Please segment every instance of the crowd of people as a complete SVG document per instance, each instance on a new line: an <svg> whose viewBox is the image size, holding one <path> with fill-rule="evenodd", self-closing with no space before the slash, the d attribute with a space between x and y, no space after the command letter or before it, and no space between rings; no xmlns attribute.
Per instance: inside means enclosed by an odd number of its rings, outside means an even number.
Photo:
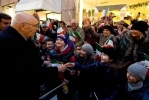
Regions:
<svg viewBox="0 0 149 100"><path fill-rule="evenodd" d="M41 24L39 24L39 20L33 16L22 12L20 12L15 15L13 19L8 15L0 12L0 43L1 47L0 52L1 70L0 68L1 80L0 88L1 93L1 97L6 98L3 100L38 100L39 97L61 84L64 83L62 87L59 88L47 96L45 100L49 100L51 98L55 95L57 95L58 100L149 100L149 77L148 75L149 59L147 59L149 54L149 27L147 19L138 22L139 13L135 19L129 18L131 23L129 24L122 20L117 22L113 22L113 18L111 13L107 16L102 17L99 21L92 25L89 18L84 19L82 23L82 27L79 27L79 23L73 18L68 26L64 21L60 21L51 19L49 25L45 21ZM97 47L96 48L97 42L101 47L101 54L97 55L96 51ZM75 33L76 31L81 38L76 37L72 38L71 35ZM70 82L64 82L64 79ZM107 43L110 41L112 43ZM58 64L54 66L54 64Z"/></svg>

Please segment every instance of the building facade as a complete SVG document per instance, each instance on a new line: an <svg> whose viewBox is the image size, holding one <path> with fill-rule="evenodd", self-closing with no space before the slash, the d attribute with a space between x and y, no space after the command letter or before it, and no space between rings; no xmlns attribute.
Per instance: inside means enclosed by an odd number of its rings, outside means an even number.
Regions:
<svg viewBox="0 0 149 100"><path fill-rule="evenodd" d="M76 7L75 3L76 3L75 1L77 0L61 0L61 6L62 10L61 14L51 13L52 14L48 13L40 13L40 12L36 14L39 14L39 17L41 14L41 19L46 20L47 17L55 17L53 18L61 17L58 19L65 21L67 24L71 22L70 21L74 18L75 20L76 16ZM21 0L0 0L0 12L2 12L8 14L13 17L15 13L15 5Z"/></svg>
<svg viewBox="0 0 149 100"><path fill-rule="evenodd" d="M76 19L76 2L75 1L77 0L62 0L61 6L62 8L62 13L61 18L62 16L62 21L64 21L68 24L70 24L70 22L72 19Z"/></svg>
<svg viewBox="0 0 149 100"><path fill-rule="evenodd" d="M18 0L0 0L0 12L2 12L8 14L13 17L15 13L15 5L20 1Z"/></svg>

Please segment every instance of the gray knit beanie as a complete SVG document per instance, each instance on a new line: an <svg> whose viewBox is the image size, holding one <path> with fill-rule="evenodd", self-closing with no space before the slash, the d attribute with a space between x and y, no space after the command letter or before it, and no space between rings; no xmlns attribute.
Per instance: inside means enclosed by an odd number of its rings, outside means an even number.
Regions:
<svg viewBox="0 0 149 100"><path fill-rule="evenodd" d="M91 55L92 55L94 51L93 50L92 46L89 44L83 44L82 47L83 50L85 50L86 54L90 56Z"/></svg>
<svg viewBox="0 0 149 100"><path fill-rule="evenodd" d="M147 72L147 68L144 66L145 65L140 62L137 62L133 64L128 67L127 71L139 81L143 81L145 79Z"/></svg>

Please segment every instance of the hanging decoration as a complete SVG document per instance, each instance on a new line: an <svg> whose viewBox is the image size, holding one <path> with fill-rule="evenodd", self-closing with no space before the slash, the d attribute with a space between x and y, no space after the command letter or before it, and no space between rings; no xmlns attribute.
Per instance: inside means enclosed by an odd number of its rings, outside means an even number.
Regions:
<svg viewBox="0 0 149 100"><path fill-rule="evenodd" d="M88 17L91 17L91 11L89 9L88 13Z"/></svg>
<svg viewBox="0 0 149 100"><path fill-rule="evenodd" d="M92 11L92 17L94 17L95 10L93 8Z"/></svg>
<svg viewBox="0 0 149 100"><path fill-rule="evenodd" d="M148 6L149 2L149 1L144 2L131 5L126 6L129 7L131 9L135 9L141 7Z"/></svg>

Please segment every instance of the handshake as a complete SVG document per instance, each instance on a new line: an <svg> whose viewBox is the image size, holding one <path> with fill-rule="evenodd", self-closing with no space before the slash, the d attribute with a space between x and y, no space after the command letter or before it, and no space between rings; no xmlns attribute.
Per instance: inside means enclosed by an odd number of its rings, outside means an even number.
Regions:
<svg viewBox="0 0 149 100"><path fill-rule="evenodd" d="M74 67L75 63L68 62L70 63L62 64L58 65L57 67L59 72L64 72L65 70L69 70L66 68L69 68ZM44 65L48 66L46 67L51 67L51 62L49 61L44 61Z"/></svg>
<svg viewBox="0 0 149 100"><path fill-rule="evenodd" d="M72 71L67 68L75 67L73 66L76 64L72 63L65 63L67 64L62 64L57 66L59 72L64 72L66 70Z"/></svg>

